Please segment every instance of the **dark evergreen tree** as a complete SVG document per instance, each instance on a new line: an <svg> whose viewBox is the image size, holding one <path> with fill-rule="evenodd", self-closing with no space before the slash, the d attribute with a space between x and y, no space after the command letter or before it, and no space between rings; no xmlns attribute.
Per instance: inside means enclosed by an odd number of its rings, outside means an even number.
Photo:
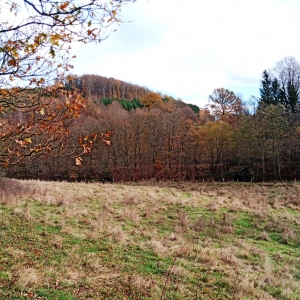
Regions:
<svg viewBox="0 0 300 300"><path fill-rule="evenodd" d="M280 87L280 92L279 96L280 102L287 110L292 112L295 113L296 111L296 107L298 102L299 96L299 94L294 84L290 81L289 81L286 86L286 88L283 84L281 88Z"/></svg>
<svg viewBox="0 0 300 300"><path fill-rule="evenodd" d="M276 78L275 77L273 81L272 79L271 88L271 103L269 104L273 104L275 105L282 102L282 94L281 85L278 79Z"/></svg>
<svg viewBox="0 0 300 300"><path fill-rule="evenodd" d="M198 114L200 112L200 108L196 105L192 104L188 104L188 105L194 112L194 113Z"/></svg>
<svg viewBox="0 0 300 300"><path fill-rule="evenodd" d="M104 98L100 101L105 105L107 106L111 104L112 104L113 100L114 99L108 98Z"/></svg>
<svg viewBox="0 0 300 300"><path fill-rule="evenodd" d="M289 81L287 87L287 101L286 106L291 112L295 113L295 109L298 101L299 95L297 90L295 86L292 82Z"/></svg>
<svg viewBox="0 0 300 300"><path fill-rule="evenodd" d="M133 106L133 109L140 108L142 108L143 107L140 102L140 100L136 99L135 99L131 101Z"/></svg>
<svg viewBox="0 0 300 300"><path fill-rule="evenodd" d="M300 64L293 56L289 56L278 62L274 68L272 73L274 77L277 77L280 83L281 88L280 97L280 103L284 105L287 110L293 113L296 112L299 100L300 84Z"/></svg>
<svg viewBox="0 0 300 300"><path fill-rule="evenodd" d="M276 105L280 103L288 110L295 113L295 109L298 102L299 95L297 90L295 86L292 81L288 81L286 85L281 82L276 78L272 79L269 73L265 70L262 75L261 85L260 90L260 98L259 107L261 108L264 106L272 105Z"/></svg>
<svg viewBox="0 0 300 300"><path fill-rule="evenodd" d="M273 92L272 83L272 79L268 72L265 69L262 75L261 86L259 90L260 90L260 101L259 106L261 106L263 104L267 105L274 104Z"/></svg>

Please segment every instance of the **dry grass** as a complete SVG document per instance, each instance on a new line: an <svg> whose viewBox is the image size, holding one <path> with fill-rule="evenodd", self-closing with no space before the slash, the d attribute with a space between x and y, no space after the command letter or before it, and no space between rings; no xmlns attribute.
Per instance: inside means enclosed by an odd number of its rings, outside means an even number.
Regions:
<svg viewBox="0 0 300 300"><path fill-rule="evenodd" d="M22 287L26 287L35 285L41 280L40 275L39 275L37 270L33 268L25 268L23 269L22 269L18 272L19 274L17 282L17 286L18 285Z"/></svg>
<svg viewBox="0 0 300 300"><path fill-rule="evenodd" d="M21 182L17 180L11 179L2 179L0 182L0 204L13 204L17 203L19 199L25 195L31 195L32 193L31 188Z"/></svg>
<svg viewBox="0 0 300 300"><path fill-rule="evenodd" d="M163 293L166 299L195 299L202 293L201 299L276 299L299 299L300 260L299 255L299 230L300 184L280 184L266 185L262 184L184 183L158 183L154 186L99 184L5 180L0 187L0 235L3 245L0 259L4 264L3 274L0 268L0 288L10 283L12 292L7 291L8 298L18 298L24 290L40 295L42 290L60 290L62 299L120 299L126 295L134 299L160 299ZM10 237L6 244L4 237ZM68 298L62 293L68 293Z"/></svg>

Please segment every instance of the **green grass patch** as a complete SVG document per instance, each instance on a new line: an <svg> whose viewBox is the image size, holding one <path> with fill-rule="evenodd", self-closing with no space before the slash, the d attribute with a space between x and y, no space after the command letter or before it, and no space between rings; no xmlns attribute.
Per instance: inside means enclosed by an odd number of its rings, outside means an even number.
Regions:
<svg viewBox="0 0 300 300"><path fill-rule="evenodd" d="M276 209L268 203L269 199L280 201L282 195L297 193L294 185L283 185L284 191L277 185L193 183L159 187L34 182L29 184L44 185L45 192L53 202L48 204L36 194L29 195L10 204L0 205L0 299L97 299L217 299L263 299L264 295L278 299L300 299L299 283L300 279L300 253L299 242L300 230L298 224L299 210L277 203ZM255 207L255 200L249 208L242 197L243 193L253 198L260 193L260 204ZM136 196L134 203L124 203L124 197L128 194ZM65 196L66 201L58 201L61 194ZM238 200L240 209L232 207Z"/></svg>
<svg viewBox="0 0 300 300"><path fill-rule="evenodd" d="M76 298L72 295L68 293L61 291L45 289L42 288L42 289L37 290L36 294L38 295L36 296L42 297L46 299L53 300L75 300Z"/></svg>

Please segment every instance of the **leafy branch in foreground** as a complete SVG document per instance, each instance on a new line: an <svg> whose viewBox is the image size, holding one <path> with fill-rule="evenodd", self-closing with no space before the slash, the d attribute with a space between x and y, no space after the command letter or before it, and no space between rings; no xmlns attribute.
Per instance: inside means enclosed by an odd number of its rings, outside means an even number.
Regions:
<svg viewBox="0 0 300 300"><path fill-rule="evenodd" d="M136 0L123 0L106 2L101 0L77 1L26 0L17 2L10 0L0 4L0 143L0 161L5 167L10 163L17 163L24 155L28 156L40 153L48 153L57 147L66 148L69 132L69 127L76 123L85 106L83 96L77 91L64 89L64 82L70 82L73 78L69 72L73 67L70 63L75 56L70 53L71 45L76 42L101 42L109 36L108 28L121 22L119 15L122 5ZM101 138L106 136L99 134L94 134L91 139L87 137L86 142L75 146L69 154L77 158L76 163L80 163L80 153L86 153L92 149L92 144L96 137Z"/></svg>
<svg viewBox="0 0 300 300"><path fill-rule="evenodd" d="M75 42L81 42L85 43L94 42L101 42L108 37L107 29L112 25L121 22L118 16L122 5L131 2L135 2L135 0L130 0L112 1L108 2L100 0L80 1L75 1L27 0L16 2L9 0L0 6L0 13L1 17L0 26L0 84L11 85L12 81L22 82L32 87L41 85L54 79L59 80L65 78L66 72L71 68L70 61L73 56L70 55L71 44Z"/></svg>

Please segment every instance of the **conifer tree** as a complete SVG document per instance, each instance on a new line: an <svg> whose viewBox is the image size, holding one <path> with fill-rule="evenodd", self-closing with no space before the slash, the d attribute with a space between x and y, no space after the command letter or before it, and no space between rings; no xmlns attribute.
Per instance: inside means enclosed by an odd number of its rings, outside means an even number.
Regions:
<svg viewBox="0 0 300 300"><path fill-rule="evenodd" d="M300 81L300 64L293 56L289 56L278 62L272 71L273 76L278 78L281 86L281 90L280 101L286 108L288 110L292 112L296 112L296 107L299 101Z"/></svg>
<svg viewBox="0 0 300 300"><path fill-rule="evenodd" d="M266 105L274 104L274 95L273 91L276 89L273 89L272 84L272 79L269 73L265 70L264 71L262 75L261 86L259 90L260 90L260 107L263 102ZM278 82L273 83L276 85L277 83Z"/></svg>
<svg viewBox="0 0 300 300"><path fill-rule="evenodd" d="M264 71L262 75L262 80L260 81L261 85L260 90L259 88L260 94L260 106L263 104L268 105L272 104L275 105L281 102L282 98L282 94L281 85L277 78L272 79L271 75L265 70Z"/></svg>
<svg viewBox="0 0 300 300"><path fill-rule="evenodd" d="M260 92L260 101L259 106L261 107L264 105L268 106L269 105L274 105L281 104L288 110L294 112L297 104L299 95L297 90L295 86L291 80L288 81L286 85L278 80L275 76L274 80L269 73L265 70L262 75L261 85Z"/></svg>
<svg viewBox="0 0 300 300"><path fill-rule="evenodd" d="M290 111L294 113L298 100L299 95L297 90L293 83L289 81L287 87L287 97L286 106Z"/></svg>
<svg viewBox="0 0 300 300"><path fill-rule="evenodd" d="M282 92L281 85L278 79L276 78L275 77L272 81L271 88L272 104L276 105L277 104L282 102Z"/></svg>

